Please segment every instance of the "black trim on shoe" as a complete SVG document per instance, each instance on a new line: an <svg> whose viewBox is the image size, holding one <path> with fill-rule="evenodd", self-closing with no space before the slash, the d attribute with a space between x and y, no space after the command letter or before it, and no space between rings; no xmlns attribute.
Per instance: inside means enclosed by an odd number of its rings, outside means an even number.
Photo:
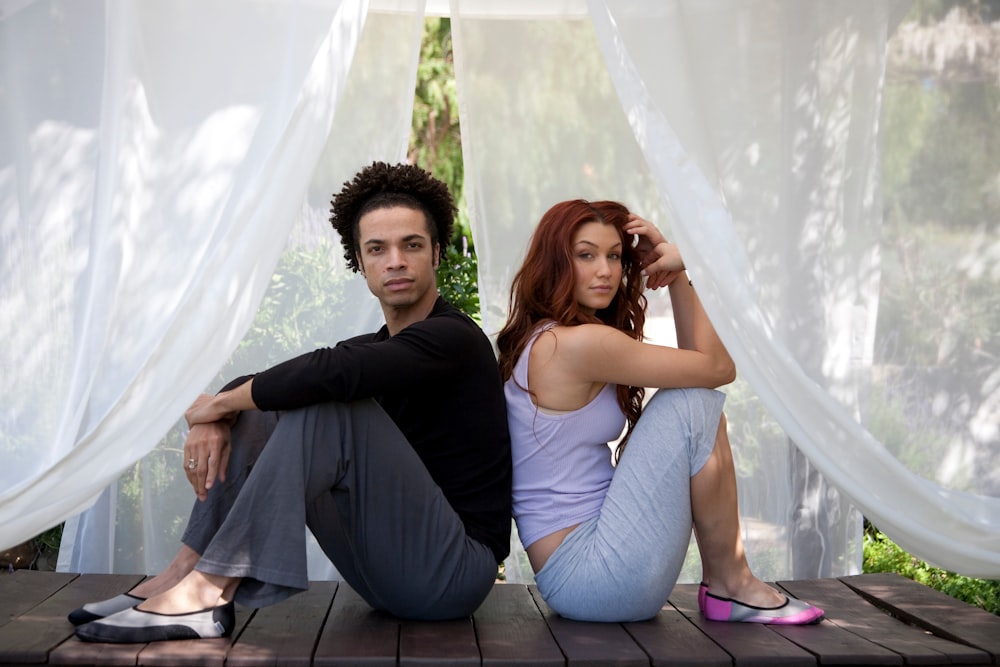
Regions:
<svg viewBox="0 0 1000 667"><path fill-rule="evenodd" d="M124 643L142 643L183 639L229 637L235 626L235 608L233 602L194 612L178 614L166 614L131 608L97 621L78 626L75 633L80 640L91 642Z"/></svg>

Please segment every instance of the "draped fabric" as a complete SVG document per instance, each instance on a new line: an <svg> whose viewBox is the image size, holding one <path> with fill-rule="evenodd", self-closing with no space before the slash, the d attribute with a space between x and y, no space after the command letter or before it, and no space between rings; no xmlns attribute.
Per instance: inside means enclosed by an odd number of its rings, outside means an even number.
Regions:
<svg viewBox="0 0 1000 667"><path fill-rule="evenodd" d="M0 397L0 549L68 519L59 568L75 571L158 572L173 555L191 500L180 462L182 411L198 393L297 353L379 326L380 312L361 281L345 272L339 241L326 222L330 194L365 163L405 158L424 6L419 0L111 2L23 0L0 7L0 364L4 379ZM554 202L573 197L618 199L654 222L679 243L706 308L737 363L740 379L727 390L727 412L738 471L742 522L752 568L765 579L829 576L859 572L861 513L921 558L969 575L1000 577L1000 510L988 455L998 449L998 350L986 336L985 370L945 397L980 396L955 430L919 459L868 429L886 369L876 362L883 330L880 295L886 281L879 152L886 41L906 5L896 2L732 0L491 2L451 0L452 23L469 214L477 253L484 329L493 336L505 318L509 283L537 218ZM667 298L652 296L648 339L669 344L673 333ZM981 266L1000 245L995 221L969 250L970 266ZM977 470L957 476L946 462L957 447ZM530 577L516 551L506 568L513 579ZM320 556L313 555L311 577L336 576ZM694 548L685 580L699 575ZM895 377L934 377L892 369Z"/></svg>
<svg viewBox="0 0 1000 667"><path fill-rule="evenodd" d="M180 469L181 429L170 429L196 394L288 356L378 326L381 315L362 282L344 271L339 243L328 224L329 196L365 162L405 158L423 10L411 1L405 13L368 13L366 3L199 2L32 2L0 21L3 58L0 212L3 239L2 334L4 467L0 468L0 520L3 544L14 544L84 509L100 495L98 507L66 525L60 562L74 571L158 572L176 549L192 499ZM269 347L246 342L221 374L220 368L248 330L264 291L282 280L272 272L287 245L284 257L312 262L320 252L335 261L315 279L328 298L318 304L326 320L305 325L291 323ZM294 298L306 285L284 285L289 298L272 306L289 317L306 306Z"/></svg>

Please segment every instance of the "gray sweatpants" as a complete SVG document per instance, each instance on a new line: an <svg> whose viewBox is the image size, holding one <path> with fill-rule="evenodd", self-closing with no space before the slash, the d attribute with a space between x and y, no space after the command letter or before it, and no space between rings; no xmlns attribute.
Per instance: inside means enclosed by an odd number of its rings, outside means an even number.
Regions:
<svg viewBox="0 0 1000 667"><path fill-rule="evenodd" d="M667 600L682 567L692 533L692 515L689 480L704 466L713 452L725 395L710 389L660 389L649 401L634 429L608 489L600 514L577 526L554 551L535 578L538 589L549 606L564 617L578 620L615 622L644 620L654 617Z"/></svg>
<svg viewBox="0 0 1000 667"><path fill-rule="evenodd" d="M470 614L488 594L497 574L496 559L488 547L466 536L462 522L399 429L374 400L348 403L331 403L280 413L244 411L232 431L232 452L225 483L216 483L205 502L196 502L182 541L202 556L195 569L207 573L242 578L235 600L242 605L257 607L272 604L308 587L304 525L308 527L347 583L375 608L406 618L431 619L454 618Z"/></svg>

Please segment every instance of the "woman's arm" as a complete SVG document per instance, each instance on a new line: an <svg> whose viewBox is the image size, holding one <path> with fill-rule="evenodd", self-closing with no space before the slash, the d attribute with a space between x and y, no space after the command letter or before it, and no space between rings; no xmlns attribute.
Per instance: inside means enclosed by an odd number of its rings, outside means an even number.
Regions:
<svg viewBox="0 0 1000 667"><path fill-rule="evenodd" d="M598 324L585 324L571 327L557 327L551 330L557 340L552 350L558 366L578 382L607 383L659 388L703 387L714 388L731 382L735 376L734 364L720 343L721 352L695 349L682 349L640 342L610 326ZM534 389L539 379L538 375L531 381Z"/></svg>
<svg viewBox="0 0 1000 667"><path fill-rule="evenodd" d="M674 317L678 347L683 350L694 350L706 355L726 379L719 384L725 384L735 379L735 365L710 321L690 281L683 279L677 279L670 286L671 303Z"/></svg>
<svg viewBox="0 0 1000 667"><path fill-rule="evenodd" d="M574 327L567 342L571 346L567 351L580 358L575 366L587 374L591 369L600 376L591 380L650 387L716 387L731 382L735 377L734 363L718 336L686 275L683 261L676 245L667 242L655 225L633 214L623 231L636 237L636 246L649 288L669 287L679 349L641 343L612 328L599 325Z"/></svg>

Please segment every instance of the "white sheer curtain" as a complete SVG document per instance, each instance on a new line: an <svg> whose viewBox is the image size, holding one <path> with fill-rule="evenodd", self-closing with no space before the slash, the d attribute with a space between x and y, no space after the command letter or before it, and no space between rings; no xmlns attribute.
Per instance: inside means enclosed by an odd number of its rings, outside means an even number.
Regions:
<svg viewBox="0 0 1000 667"><path fill-rule="evenodd" d="M0 397L0 548L17 543L82 510L117 478L96 507L68 523L60 567L70 570L156 572L174 551L190 501L180 470L178 429L156 446L195 394L232 377L378 324L378 312L363 285L343 271L339 243L326 224L329 194L371 159L399 160L405 155L423 2L128 2L28 1L4 4L0 13L0 329L3 388ZM507 289L534 223L550 204L569 197L616 198L657 222L681 244L707 307L737 360L742 379L729 388L728 412L737 459L744 527L753 567L764 578L826 576L859 571L860 509L906 548L931 561L973 575L1000 576L1000 518L987 456L977 454L978 475L955 476L955 465L919 467L904 449L886 447L859 426L870 418L873 357L884 331L876 331L880 267L879 120L886 35L896 20L897 2L713 0L663 2L564 1L505 3L451 1L470 213L479 261L484 328L493 335L505 317ZM923 459L997 449L997 344L986 335L981 357L989 368L943 399L963 428ZM968 276L1000 246L994 221L954 273ZM649 335L670 342L669 304L657 297ZM311 576L335 576L317 559ZM698 576L694 558L685 576Z"/></svg>
<svg viewBox="0 0 1000 667"><path fill-rule="evenodd" d="M346 270L339 238L328 224L330 195L361 166L377 159L393 162L404 160L409 137L417 60L424 18L417 1L383 2L369 10L331 126L310 138L321 151L304 196L298 194L298 209L289 219L293 226L275 273L258 318L234 355L209 387L214 391L223 381L267 367L292 356L381 326L381 313L363 281ZM180 470L180 446L185 430L182 422L174 427L154 450L105 493L94 508L67 523L59 568L70 571L160 571L177 548L191 502L190 490ZM336 578L338 574L314 542L310 540L309 566L312 579ZM103 525L115 526L115 540L109 540ZM343 53L331 53L332 58L345 57Z"/></svg>
<svg viewBox="0 0 1000 667"><path fill-rule="evenodd" d="M910 471L859 424L861 401L871 377L879 275L878 251L881 204L878 191L879 164L874 153L887 31L901 2L828 2L810 8L797 3L748 2L738 9L718 3L675 2L657 9L591 0L591 15L622 102L660 190L674 212L677 240L693 259L690 264L710 314L746 378L779 424L816 468L901 546L949 569L988 577L1000 571L1000 499L945 488ZM678 109L677 91L690 92L701 117ZM698 65L665 77L663 63L681 61ZM697 123L683 135L696 138L688 147L672 127L687 120ZM729 84L705 90L698 82L723 80ZM820 517L828 506L805 509ZM683 36L688 36L685 49L673 49ZM679 39L654 39L670 33Z"/></svg>
<svg viewBox="0 0 1000 667"><path fill-rule="evenodd" d="M219 368L246 331L294 225L295 247L328 245L329 273L340 279L324 306L328 322L312 324L308 341L287 335L269 361L376 326L380 316L362 284L342 269L340 245L327 222L330 194L364 162L405 157L423 9L417 2L380 4L384 10L406 9L405 13L367 13L367 3L348 0L323 3L248 2L33 2L1 17L0 228L3 240L2 335L4 467L0 470L0 543L14 544L86 507L126 469L95 510L68 524L60 561L74 570L156 572L173 552L191 501L179 468L176 430L136 468L128 468L166 433L195 394L220 383ZM253 346L226 370L228 377L264 367ZM300 284L285 290L294 300Z"/></svg>
<svg viewBox="0 0 1000 667"><path fill-rule="evenodd" d="M886 40L907 4L896 2L777 3L768 1L559 3L560 22L537 6L499 17L485 2L452 1L469 204L480 262L484 325L494 334L504 319L508 286L536 219L553 202L575 196L619 199L662 225L683 247L702 296L738 362L741 380L729 388L728 414L740 478L740 500L749 558L756 571L766 578L829 576L860 571L860 509L903 546L932 562L967 573L995 576L1000 570L1000 519L995 498L949 489L906 468L859 425L868 414L878 311L881 204L877 152ZM667 343L671 336L665 302L656 299L649 335ZM693 557L684 572L689 581L700 575Z"/></svg>

